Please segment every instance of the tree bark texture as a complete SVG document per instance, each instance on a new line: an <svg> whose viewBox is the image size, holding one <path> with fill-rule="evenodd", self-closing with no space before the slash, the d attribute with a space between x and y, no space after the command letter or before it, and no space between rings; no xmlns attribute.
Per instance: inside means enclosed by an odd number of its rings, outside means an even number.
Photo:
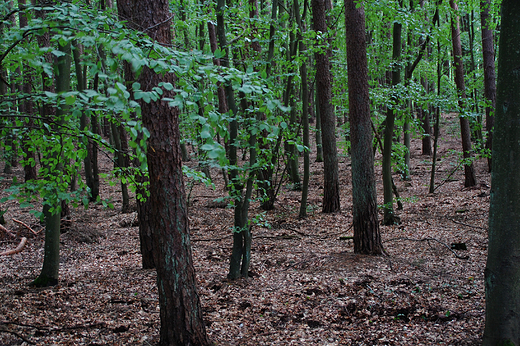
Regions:
<svg viewBox="0 0 520 346"><path fill-rule="evenodd" d="M337 151L335 132L335 119L333 107L331 102L332 96L332 88L329 57L327 51L331 49L323 47L321 51L315 53L316 67L316 81L317 97L319 100L324 166L324 191L322 212L329 213L340 211L339 181ZM327 33L326 4L326 0L312 0L313 20L314 30L323 34Z"/></svg>
<svg viewBox="0 0 520 346"><path fill-rule="evenodd" d="M392 168L392 151L394 132L395 115L396 111L394 108L389 107L387 110L387 114L385 122L384 139L384 144L382 164L384 203L383 207L384 213L383 224L388 225L394 224L397 220L394 214L393 203L393 191ZM392 57L394 65L392 70L391 77L392 86L396 88L401 81L401 69L399 63L402 47L401 48L402 34L402 24L395 22L393 25L392 37L393 43L393 48ZM398 100L393 96L395 103L394 107L397 107Z"/></svg>
<svg viewBox="0 0 520 346"><path fill-rule="evenodd" d="M150 228L153 234L154 258L157 271L157 281L159 296L161 328L160 333L160 345L208 345L209 341L206 334L199 297L196 288L196 278L192 260L188 223L186 199L183 180L179 130L178 109L169 107L168 103L163 101L154 101L149 103L141 103L143 125L149 130L150 134L148 141L147 158L150 180L149 214ZM139 23L140 29L161 44L171 44L172 39L169 2L164 0L132 0L118 2L118 10L133 23ZM150 91L161 82L175 83L174 74L159 75L145 67L138 78L143 91ZM174 97L171 92L165 91L165 97Z"/></svg>
<svg viewBox="0 0 520 346"><path fill-rule="evenodd" d="M520 101L517 97L520 93L520 20L520 2L513 0L503 0L502 5L502 16L499 48L496 110L491 181L492 186L490 203L488 256L485 272L486 306L486 319L483 340L483 346L512 345L520 345L520 267L518 261L520 254L520 176L517 171L520 163Z"/></svg>
<svg viewBox="0 0 520 346"><path fill-rule="evenodd" d="M25 63L22 68L23 72L23 84L22 89L23 93L27 95L31 94L33 79L33 71ZM33 165L29 164L24 164L24 182L37 179L37 175L36 164ZM23 149L26 156L25 161L33 161L35 164L36 157L35 152L35 148L31 148L27 143L27 136L24 136L22 140ZM26 100L21 104L20 111L21 112L27 115L33 115L34 111L33 102L30 100ZM19 23L21 29L28 25L28 20L24 10L19 12ZM18 6L21 10L26 7L26 0L18 0ZM28 120L27 128L31 129L34 125L34 121L32 118Z"/></svg>
<svg viewBox="0 0 520 346"><path fill-rule="evenodd" d="M459 106L462 114L459 117L460 120L461 136L463 151L463 159L470 161L464 164L465 180L465 187L470 187L476 185L476 179L474 169L471 160L471 133L468 119L464 114L466 105L465 101L466 97L464 77L464 70L462 58L462 50L460 34L460 24L458 13L458 6L454 0L450 0L450 6L454 12L451 23L452 40L455 71L454 79L458 90L459 98Z"/></svg>
<svg viewBox="0 0 520 346"><path fill-rule="evenodd" d="M352 180L353 212L354 244L354 252L366 254L381 254L383 249L379 229L374 168L374 154L372 150L372 134L368 80L368 66L366 52L365 16L363 7L356 4L355 0L347 0L345 4L345 11L348 81L351 136Z"/></svg>
<svg viewBox="0 0 520 346"><path fill-rule="evenodd" d="M482 46L483 56L484 78L484 95L488 103L485 109L486 115L486 129L487 133L486 144L486 149L492 150L494 116L496 101L496 87L495 64L494 37L491 27L490 21L492 20L490 13L491 0L481 0L481 26ZM489 170L491 170L492 164L492 160L490 156L488 159L488 164Z"/></svg>

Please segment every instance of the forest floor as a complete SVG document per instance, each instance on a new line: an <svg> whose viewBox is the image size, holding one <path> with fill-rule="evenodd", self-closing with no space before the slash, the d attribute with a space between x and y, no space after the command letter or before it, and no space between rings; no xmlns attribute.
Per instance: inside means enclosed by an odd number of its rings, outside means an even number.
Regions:
<svg viewBox="0 0 520 346"><path fill-rule="evenodd" d="M380 227L387 256L367 256L354 254L352 241L340 238L352 235L350 159L340 150L341 213L321 214L322 184L322 163L312 162L309 202L309 217L298 219L301 192L283 186L274 210L266 213L264 218L269 225L253 227L251 279L228 281L226 277L231 246L232 210L213 200L226 195L221 176L216 170L212 172L216 189L195 185L191 191L189 213L194 262L198 276L200 296L208 333L216 345L480 345L484 326L484 270L486 258L490 180L485 159L475 161L478 186L464 189L463 169L457 169L461 146L458 136L458 118L452 115L444 118L439 146L436 181L440 185L433 194L428 193L432 157L421 155L421 139L413 139L411 157L411 181L404 181L395 173L394 180L403 201L404 209L397 212L401 220L399 225ZM0 257L0 345L152 345L157 344L160 326L155 271L141 269L136 212L122 214L119 186L104 184L101 193L103 198L111 198L116 208L108 210L101 205L72 209L72 222L68 231L62 234L60 280L56 287L37 289L27 286L40 273L43 257L43 231L36 235L12 220L21 220L38 232L43 226L15 201L5 202L0 209L9 208L5 215L6 228L19 235L14 240L0 230L0 251L15 248L21 236L29 238L27 247L18 254ZM15 177L22 180L22 171L18 167L12 175L3 174L2 188L8 187ZM381 161L378 156L376 170L378 181L378 200L382 205ZM104 155L100 155L104 171L108 172L112 164ZM257 203L251 206L251 216L262 213ZM457 243L464 243L468 250L450 248Z"/></svg>

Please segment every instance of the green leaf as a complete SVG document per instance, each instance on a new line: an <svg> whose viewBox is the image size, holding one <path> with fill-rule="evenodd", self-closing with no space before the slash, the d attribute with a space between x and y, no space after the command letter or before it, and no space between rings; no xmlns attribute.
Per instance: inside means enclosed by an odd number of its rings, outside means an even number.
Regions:
<svg viewBox="0 0 520 346"><path fill-rule="evenodd" d="M76 102L76 98L75 95L70 95L66 97L65 96L65 101L68 106L72 105Z"/></svg>

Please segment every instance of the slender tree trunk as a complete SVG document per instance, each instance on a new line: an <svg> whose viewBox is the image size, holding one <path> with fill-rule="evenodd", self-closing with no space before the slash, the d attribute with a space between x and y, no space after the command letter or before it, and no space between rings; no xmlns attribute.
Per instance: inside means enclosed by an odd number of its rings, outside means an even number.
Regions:
<svg viewBox="0 0 520 346"><path fill-rule="evenodd" d="M128 186L124 179L126 179L127 170L129 166L126 156L127 155L126 151L128 147L126 141L126 134L124 133L125 129L121 126L116 125L115 123L111 123L111 130L116 150L115 157L115 165L119 170L119 175L121 188L122 198L122 212L126 214L129 210L129 198Z"/></svg>
<svg viewBox="0 0 520 346"><path fill-rule="evenodd" d="M366 52L365 15L363 7L358 5L354 0L346 0L345 5L345 13L348 75L349 103L351 135L352 179L353 213L354 243L354 252L366 254L381 254L383 250L379 229L375 178L374 169L374 154L372 150L372 135L368 80L368 66Z"/></svg>
<svg viewBox="0 0 520 346"><path fill-rule="evenodd" d="M284 99L284 105L291 108L289 122L289 129L294 132L298 131L297 118L296 113L295 96L294 75L296 72L293 67L291 67L287 81ZM300 188L300 183L301 183L299 174L298 155L295 144L293 144L286 142L285 148L287 156L287 168L290 180L293 184L293 188L296 190ZM295 34L292 31L289 36L290 38L290 42L287 55L287 60L290 66L294 66L294 60L295 60L298 47L297 39ZM298 136L298 133L293 133L294 138ZM294 9L292 11L294 14Z"/></svg>
<svg viewBox="0 0 520 346"><path fill-rule="evenodd" d="M298 32L299 52L300 58L303 58L300 68L301 87L302 109L303 140L303 144L306 149L303 154L304 162L304 172L302 188L302 195L299 214L300 219L306 217L307 213L307 202L309 185L310 171L310 151L309 128L309 115L308 113L309 107L308 103L309 99L307 71L307 48L303 40L303 35L305 31L304 22L305 18L300 15L300 6L298 0L294 0L293 5L299 30ZM306 12L306 0L305 0L304 11L304 15Z"/></svg>
<svg viewBox="0 0 520 346"><path fill-rule="evenodd" d="M424 110L421 106L420 111L421 116L420 118L422 121L423 134L422 139L422 155L432 155L431 140L431 135L430 112L428 108ZM426 94L430 93L429 92L429 86L428 79L422 75L421 80L421 84L422 84Z"/></svg>
<svg viewBox="0 0 520 346"><path fill-rule="evenodd" d="M382 165L383 175L384 206L383 204L384 215L383 224L387 225L391 225L397 222L397 218L394 214L393 206L392 171L392 147L394 134L395 112L395 107L397 107L397 100L395 100L395 104L393 108L388 108L385 123L383 161ZM393 25L393 52L392 56L394 64L392 72L392 86L395 88L401 81L401 71L399 63L401 52L401 38L402 24L395 22Z"/></svg>
<svg viewBox="0 0 520 346"><path fill-rule="evenodd" d="M24 174L24 182L37 179L35 148L30 145L27 136L23 136L22 142L23 150L25 155ZM24 64L22 68L23 78L23 83L22 90L24 95L30 95L32 91L33 75L34 72L28 66ZM21 112L31 116L34 112L33 102L29 99L25 100ZM27 16L24 10L19 11L19 22L20 28L25 28L28 24ZM23 10L26 6L26 0L18 0L18 7ZM32 118L27 121L27 126L29 132L34 125L34 121Z"/></svg>
<svg viewBox="0 0 520 346"><path fill-rule="evenodd" d="M518 262L520 243L520 176L517 171L520 163L520 105L517 98L520 93L520 75L517 70L520 59L520 21L520 2L513 0L503 0L501 11L502 17L499 50L495 129L493 143L493 164L491 180L492 186L489 217L489 236L488 255L485 272L486 306L485 326L483 340L483 346L520 345L520 284L520 269Z"/></svg>
<svg viewBox="0 0 520 346"><path fill-rule="evenodd" d="M326 52L319 52L315 53L316 67L316 74L317 96L319 99L324 165L324 191L322 212L327 213L331 213L340 211L340 196L337 151L335 131L335 118L333 106L331 102L332 96L332 91L329 54L330 48L326 48ZM326 0L312 0L313 20L314 30L325 33L328 29L326 15Z"/></svg>
<svg viewBox="0 0 520 346"><path fill-rule="evenodd" d="M465 115L466 101L465 102L466 97L464 77L464 69L462 59L462 51L460 35L460 28L458 12L458 7L454 0L450 0L450 6L454 12L451 24L453 51L455 69L455 74L454 78L456 83L459 95L459 107L462 114L459 115L460 123L463 152L463 157L465 161L464 167L465 177L465 187L470 187L476 185L476 179L472 162L471 145L471 133L468 119Z"/></svg>
<svg viewBox="0 0 520 346"><path fill-rule="evenodd" d="M484 75L484 95L487 101L487 104L485 108L486 116L486 130L487 134L486 145L486 149L492 151L493 129L493 124L496 100L495 67L494 34L491 28L491 23L490 6L492 6L491 0L481 0L481 28ZM488 168L491 172L492 163L492 159L490 155L488 158Z"/></svg>
<svg viewBox="0 0 520 346"><path fill-rule="evenodd" d="M58 195L56 196L47 196L43 203L43 212L45 220L44 262L39 276L32 283L33 286L41 287L57 285L59 277L59 246L61 219L61 210L64 206ZM55 82L57 94L70 91L71 48L70 42L63 45L59 44L58 48L64 55L57 57ZM47 168L55 175L62 174L63 166L60 155L61 149L57 148L58 149L49 154L53 159ZM65 105L61 105L56 110L55 122L59 123L63 123L63 116L66 111ZM52 163L53 160L58 163Z"/></svg>
<svg viewBox="0 0 520 346"><path fill-rule="evenodd" d="M248 219L249 201L251 197L253 186L253 176L251 171L246 184L246 191L239 180L237 165L238 161L236 140L238 140L238 122L236 119L239 115L234 96L234 92L231 83L229 82L225 84L225 89L227 104L235 117L230 123L230 136L228 150L229 160L231 168L229 171L229 179L232 185L230 193L235 202L234 215L234 224L232 253L230 257L230 267L228 275L228 279L235 279L239 277L243 277L247 278L250 259L251 242L252 238L251 233L251 229L248 224ZM229 50L227 44L225 27L224 22L225 0L218 0L217 5L217 37L222 50L226 53L221 65L225 67L229 67ZM250 135L250 166L251 168L256 160L256 136Z"/></svg>
<svg viewBox="0 0 520 346"><path fill-rule="evenodd" d="M316 112L315 111L316 119L316 135L315 139L316 145L316 162L323 162L323 151L322 136L321 121L320 102L318 94L316 90L314 90L315 102L314 101Z"/></svg>

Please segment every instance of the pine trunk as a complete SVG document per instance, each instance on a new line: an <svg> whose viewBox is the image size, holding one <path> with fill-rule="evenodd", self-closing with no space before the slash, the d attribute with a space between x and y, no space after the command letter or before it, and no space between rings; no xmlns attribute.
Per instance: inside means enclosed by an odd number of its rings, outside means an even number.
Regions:
<svg viewBox="0 0 520 346"><path fill-rule="evenodd" d="M335 118L333 106L331 102L332 96L332 89L330 65L329 54L330 47L326 47L325 51L315 53L316 67L316 79L317 97L319 100L319 110L320 115L324 166L324 191L322 212L327 213L340 212L340 196L337 151L335 131ZM324 33L328 30L327 26L326 7L327 5L325 0L312 0L313 20L314 30ZM320 42L320 44L324 44L328 42Z"/></svg>
<svg viewBox="0 0 520 346"><path fill-rule="evenodd" d="M459 106L461 113L459 117L464 160L466 161L464 165L465 179L465 187L470 187L476 185L476 179L472 161L471 146L471 133L468 119L465 115L466 101L466 97L464 77L464 68L462 58L462 50L460 34L460 28L458 12L458 7L454 0L450 0L450 5L454 12L451 24L454 65L455 67L455 83L457 87L459 95Z"/></svg>
<svg viewBox="0 0 520 346"><path fill-rule="evenodd" d="M148 142L147 158L150 180L150 191L148 215L150 228L153 235L154 260L157 271L161 327L159 345L209 345L203 321L199 297L196 288L196 278L193 265L188 224L187 208L182 171L178 109L169 107L168 103L163 101L153 101L149 103L141 102L143 126L151 133ZM170 45L172 40L169 6L169 2L165 0L145 1L147 0L127 1L117 1L119 14L126 16L130 23L139 23L141 28L148 28L147 33L159 43ZM174 74L159 75L145 66L138 79L143 91L150 91L161 82L175 83ZM171 92L165 90L164 97L174 97Z"/></svg>
<svg viewBox="0 0 520 346"><path fill-rule="evenodd" d="M380 236L378 218L375 177L374 172L374 154L372 150L372 142L373 138L371 124L368 79L368 66L366 54L365 21L364 7L355 4L355 0L348 0L345 4L345 12L347 55L349 103L351 134L352 180L353 212L354 244L354 252L366 254L381 254L383 249Z"/></svg>

